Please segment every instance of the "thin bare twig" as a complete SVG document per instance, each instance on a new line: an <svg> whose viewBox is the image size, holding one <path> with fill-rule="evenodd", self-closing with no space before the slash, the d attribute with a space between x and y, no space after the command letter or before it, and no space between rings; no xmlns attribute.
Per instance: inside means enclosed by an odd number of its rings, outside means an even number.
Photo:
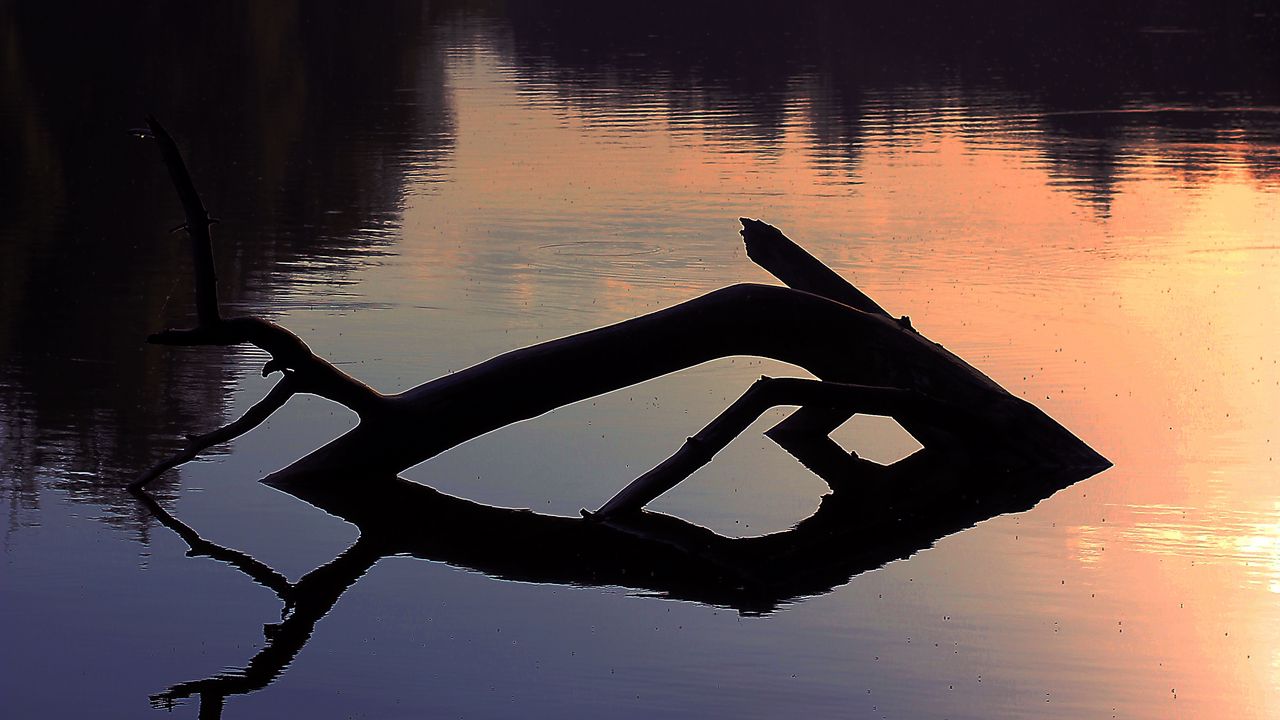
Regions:
<svg viewBox="0 0 1280 720"><path fill-rule="evenodd" d="M196 283L196 305L200 326L210 326L216 324L220 318L218 304L216 274L212 251L212 239L208 228L217 221L210 217L197 191L175 142L165 129L154 117L148 116L147 123L160 151L183 206L186 222L178 228L184 228L191 240Z"/></svg>
<svg viewBox="0 0 1280 720"><path fill-rule="evenodd" d="M186 447L176 454L158 463L143 473L128 486L131 491L138 491L144 488L152 481L168 470L194 459L199 453L214 445L232 440L255 428L286 403L296 392L292 375L287 373L263 399L252 406L243 416L223 427L202 435L188 437Z"/></svg>

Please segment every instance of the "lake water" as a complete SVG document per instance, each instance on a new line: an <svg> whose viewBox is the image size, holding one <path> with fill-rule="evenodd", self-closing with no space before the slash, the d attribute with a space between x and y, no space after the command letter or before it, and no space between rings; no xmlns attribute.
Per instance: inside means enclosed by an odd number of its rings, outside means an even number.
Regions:
<svg viewBox="0 0 1280 720"><path fill-rule="evenodd" d="M707 7L443 3L373 11L295 3L59 10L20 4L0 7L0 309L0 509L0 703L5 717L159 717L149 698L208 677L217 691L176 700L176 716L457 717L997 717L1280 717L1280 81L1280 15L1264 3L1226 13L1184 3L1086 4L1049 15L1003 3L975 10L908 2L892 9ZM996 516L913 555L761 614L593 584L513 581L457 564L388 556L350 573L292 656L259 673L281 605L275 594L225 562L198 556L122 486L195 433L235 418L268 390L256 351L149 347L147 333L192 322L191 279L179 208L154 148L129 134L151 111L174 132L213 215L225 309L278 320L339 366L385 393L405 389L505 351L650 312L735 282L774 282L744 256L737 217L757 217L777 226L880 303L1061 422L1115 464L1020 513ZM669 453L763 374L799 374L778 362L730 357L564 408L473 440L404 473L406 478L479 502L564 517L595 506ZM295 582L354 543L356 528L257 481L356 424L348 410L302 396L249 435L156 481L159 505L210 542L244 552ZM759 433L787 413L776 409L653 508L736 538L785 530L813 513L827 486ZM862 417L836 439L886 463L916 447L890 422Z"/></svg>

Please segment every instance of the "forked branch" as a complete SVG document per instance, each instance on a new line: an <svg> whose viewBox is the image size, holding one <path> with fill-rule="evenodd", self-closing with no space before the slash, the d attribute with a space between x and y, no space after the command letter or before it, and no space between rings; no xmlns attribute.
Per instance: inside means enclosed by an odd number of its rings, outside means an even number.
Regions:
<svg viewBox="0 0 1280 720"><path fill-rule="evenodd" d="M155 140L184 210L185 222L181 227L191 240L196 289L197 328L171 329L150 335L148 343L181 346L251 344L267 352L271 357L262 370L264 375L277 371L285 373L285 378L263 399L238 420L216 431L190 438L183 450L144 472L129 485L130 489L140 489L166 471L193 459L201 452L214 445L229 441L256 427L297 392L309 393L335 401L364 416L383 406L384 396L314 354L298 336L281 326L257 317L222 318L219 309L216 274L209 227L217 221L209 216L174 140L154 117L148 117L149 136Z"/></svg>

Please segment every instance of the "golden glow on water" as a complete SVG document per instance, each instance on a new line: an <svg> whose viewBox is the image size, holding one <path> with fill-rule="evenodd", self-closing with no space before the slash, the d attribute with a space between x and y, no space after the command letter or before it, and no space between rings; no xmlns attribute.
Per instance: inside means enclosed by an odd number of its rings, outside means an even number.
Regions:
<svg viewBox="0 0 1280 720"><path fill-rule="evenodd" d="M986 590L938 589L940 605L964 606L978 618L1012 602L1018 612L1053 624L1058 638L1047 666L1006 667L1012 688L1052 684L1069 706L1143 717L1270 717L1279 712L1280 522L1274 438L1280 438L1280 349L1277 345L1277 193L1244 167L1248 144L1226 141L1175 148L1141 137L1127 141L1105 186L1093 186L1048 155L1052 139L1031 115L951 104L916 123L895 115L890 97L868 99L862 141L842 160L816 149L812 126L821 119L798 82L779 135L766 145L734 139L715 112L675 111L653 97L590 111L550 89L516 78L497 56L480 52L450 66L459 133L449 181L410 197L402 254L428 276L468 275L480 315L491 314L504 333L477 337L470 358L666 305L731 282L764 279L742 256L735 239L737 215L760 217L780 226L895 312L1057 417L1114 461L1114 470L1057 496L1021 518L994 521L921 557L943 563L952 544L975 544L991 559ZM783 528L797 517L774 514L758 500L778 492L774 478L743 470L718 475L666 506L694 518L724 504L755 528ZM992 615L986 653L1013 658L1047 641L996 621ZM756 369L741 366L701 377L718 384L717 397L735 396ZM1168 162L1169 153L1190 151L1215 158L1203 167ZM689 432L702 407L671 416L674 433ZM419 302L436 302L430 287L413 286ZM761 462L763 450L739 451L746 464ZM1014 539L1030 533L1041 537L1034 551ZM757 502L714 491L717 481Z"/></svg>

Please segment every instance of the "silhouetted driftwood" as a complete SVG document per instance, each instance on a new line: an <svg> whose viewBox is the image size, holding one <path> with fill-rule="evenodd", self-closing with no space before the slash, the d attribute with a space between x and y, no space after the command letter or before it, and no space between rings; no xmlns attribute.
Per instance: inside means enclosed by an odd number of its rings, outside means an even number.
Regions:
<svg viewBox="0 0 1280 720"><path fill-rule="evenodd" d="M762 614L800 597L826 592L860 573L927 547L939 538L1001 513L1025 510L1057 490L1105 468L1109 463L1064 428L883 309L775 229L758 221L742 219L748 256L792 287L738 285L618 324L511 352L398 395L383 396L317 356L290 330L257 318L222 318L218 311L206 213L172 140L154 120L149 121L183 203L196 258L198 327L155 334L151 342L176 345L252 344L271 354L263 374L280 371L284 378L241 418L213 432L188 438L187 448L143 474L130 486L158 519L187 542L193 553L224 561L275 592L284 604L281 623L265 626L266 644L242 669L174 686L152 700L162 706L195 694L201 697L200 717L219 717L227 696L260 690L283 672L342 594L382 557L394 554L445 562L509 579L581 585L614 585ZM665 461L632 482L597 512L572 519L481 505L396 477L398 471L490 430L599 394L728 355L760 355L800 365L821 379L762 378ZM358 412L358 427L263 481L358 527L361 537L348 551L293 583L247 554L210 543L155 502L143 488L159 474L253 428L299 391L326 397ZM778 404L801 408L766 434L825 480L832 489L812 516L783 532L748 538L728 538L680 519L642 510L643 506L705 464L765 410ZM829 431L857 412L891 415L925 445L921 451L886 468L854 457L830 440Z"/></svg>
<svg viewBox="0 0 1280 720"><path fill-rule="evenodd" d="M850 283L782 234L779 230L760 221L741 217L745 248L750 259L791 288L815 294L865 312L886 317L891 317L884 309Z"/></svg>
<svg viewBox="0 0 1280 720"><path fill-rule="evenodd" d="M394 396L383 396L314 354L297 336L281 326L253 317L224 319L219 315L207 227L211 223L173 140L153 118L149 124L181 198L196 257L198 327L153 334L151 342L176 345L252 343L272 355L262 372L281 371L286 379L244 417L221 430L191 439L185 451L138 477L136 488L214 443L229 440L254 427L297 391L318 394L355 410L362 420L353 430L282 470L274 479L332 473L393 474L484 433L565 405L714 359L734 355L759 355L799 365L832 384L808 386L802 399L776 401L806 406L779 433L824 435L867 402L877 387L876 412L893 416L927 448L963 450L991 467L1062 466L1101 467L1105 460L1031 404L1010 395L983 374L914 331L906 320L893 320L877 304L767 224L744 218L742 231L750 257L794 288L738 284L654 313L603 328L517 350ZM689 447L643 477L605 506L606 515L635 510L709 459L707 442L697 440L705 450ZM704 431L723 438L715 450L746 425L722 419ZM927 397L934 412L918 412L918 403ZM863 386L856 399L847 385ZM759 390L745 399L757 402Z"/></svg>

